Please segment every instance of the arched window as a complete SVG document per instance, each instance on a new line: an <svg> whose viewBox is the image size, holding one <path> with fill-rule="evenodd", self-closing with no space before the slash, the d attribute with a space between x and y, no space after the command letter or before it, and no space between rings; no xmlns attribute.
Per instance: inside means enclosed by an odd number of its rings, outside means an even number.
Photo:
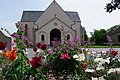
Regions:
<svg viewBox="0 0 120 80"><path fill-rule="evenodd" d="M67 40L69 40L70 39L70 35L68 33L67 35Z"/></svg>
<svg viewBox="0 0 120 80"><path fill-rule="evenodd" d="M27 37L28 26L29 25L25 24L25 34Z"/></svg>
<svg viewBox="0 0 120 80"><path fill-rule="evenodd" d="M41 41L44 41L44 35L42 33L41 37Z"/></svg>

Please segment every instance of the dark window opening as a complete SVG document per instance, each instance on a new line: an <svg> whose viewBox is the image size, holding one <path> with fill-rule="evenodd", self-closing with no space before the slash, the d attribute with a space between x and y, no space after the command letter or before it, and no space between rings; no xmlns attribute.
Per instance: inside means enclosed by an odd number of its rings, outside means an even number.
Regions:
<svg viewBox="0 0 120 80"><path fill-rule="evenodd" d="M69 40L70 39L70 35L68 33L67 35L67 40Z"/></svg>
<svg viewBox="0 0 120 80"><path fill-rule="evenodd" d="M41 37L41 41L44 41L44 35L42 33Z"/></svg>
<svg viewBox="0 0 120 80"><path fill-rule="evenodd" d="M51 42L56 41L60 41L61 44L61 33L59 29L53 29L52 31L51 29L50 36L50 46L51 46L54 44Z"/></svg>

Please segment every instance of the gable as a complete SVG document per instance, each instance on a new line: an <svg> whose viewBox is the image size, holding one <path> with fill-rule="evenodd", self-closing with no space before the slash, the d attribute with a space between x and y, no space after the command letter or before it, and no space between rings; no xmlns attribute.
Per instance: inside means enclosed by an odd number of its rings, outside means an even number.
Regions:
<svg viewBox="0 0 120 80"><path fill-rule="evenodd" d="M53 1L52 3L45 11L36 21L35 24L39 25L40 27L47 23L48 22L55 17L59 18L61 20L67 24L67 25L72 26L70 25L75 23L70 19L70 18L63 10L56 2L57 1Z"/></svg>
<svg viewBox="0 0 120 80"><path fill-rule="evenodd" d="M37 28L39 29L34 33L38 34L38 33L42 31L47 33L49 35L51 30L54 29L59 29L60 31L62 25L64 28L65 29L67 29L67 31L74 35L75 35L75 31L70 27L63 22L57 18L55 18L53 19L42 27L41 28ZM58 23L56 24L58 25L54 25L54 22ZM37 36L38 36L39 35L37 35Z"/></svg>

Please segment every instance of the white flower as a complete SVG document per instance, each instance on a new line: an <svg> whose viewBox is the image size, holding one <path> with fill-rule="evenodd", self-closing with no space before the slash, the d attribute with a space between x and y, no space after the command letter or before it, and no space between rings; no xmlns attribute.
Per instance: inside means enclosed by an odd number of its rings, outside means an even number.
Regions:
<svg viewBox="0 0 120 80"><path fill-rule="evenodd" d="M110 57L107 58L103 60L109 64L110 62Z"/></svg>
<svg viewBox="0 0 120 80"><path fill-rule="evenodd" d="M73 58L78 61L82 61L85 60L85 54L83 53L81 54L78 55L78 54L73 55Z"/></svg>
<svg viewBox="0 0 120 80"><path fill-rule="evenodd" d="M26 55L30 53L26 51L25 53Z"/></svg>
<svg viewBox="0 0 120 80"><path fill-rule="evenodd" d="M42 64L44 64L46 62L47 58L47 56L44 56L44 58L42 58Z"/></svg>
<svg viewBox="0 0 120 80"><path fill-rule="evenodd" d="M116 72L115 68L111 68L110 70L109 68L108 74L113 73L111 72Z"/></svg>
<svg viewBox="0 0 120 80"><path fill-rule="evenodd" d="M85 72L94 72L96 70L92 69L86 69Z"/></svg>
<svg viewBox="0 0 120 80"><path fill-rule="evenodd" d="M115 60L117 58L112 58L112 60Z"/></svg>
<svg viewBox="0 0 120 80"><path fill-rule="evenodd" d="M120 72L120 68L116 68L116 70L119 74Z"/></svg>
<svg viewBox="0 0 120 80"><path fill-rule="evenodd" d="M101 65L100 65L95 69L98 70L104 70L104 67Z"/></svg>
<svg viewBox="0 0 120 80"><path fill-rule="evenodd" d="M27 51L23 50L23 53L27 55L28 54L30 53L26 50L28 49L25 50Z"/></svg>
<svg viewBox="0 0 120 80"><path fill-rule="evenodd" d="M38 49L37 52L41 53L45 52L41 49Z"/></svg>
<svg viewBox="0 0 120 80"><path fill-rule="evenodd" d="M105 60L102 58L97 58L93 60L98 63L100 62L103 62Z"/></svg>
<svg viewBox="0 0 120 80"><path fill-rule="evenodd" d="M106 51L102 51L102 54L106 54Z"/></svg>
<svg viewBox="0 0 120 80"><path fill-rule="evenodd" d="M91 51L87 48L84 50L89 51Z"/></svg>
<svg viewBox="0 0 120 80"><path fill-rule="evenodd" d="M100 79L96 78L92 77L92 80L98 80Z"/></svg>
<svg viewBox="0 0 120 80"><path fill-rule="evenodd" d="M91 54L91 52L87 52L87 54Z"/></svg>
<svg viewBox="0 0 120 80"><path fill-rule="evenodd" d="M100 78L99 76L99 80L105 80L102 75Z"/></svg>
<svg viewBox="0 0 120 80"><path fill-rule="evenodd" d="M0 55L4 55L4 53L1 49L0 51Z"/></svg>
<svg viewBox="0 0 120 80"><path fill-rule="evenodd" d="M110 57L109 57L105 59L101 58L98 58L94 59L94 61L100 64L105 64L105 62L109 64L110 62Z"/></svg>
<svg viewBox="0 0 120 80"><path fill-rule="evenodd" d="M1 68L0 68L1 71L3 69Z"/></svg>
<svg viewBox="0 0 120 80"><path fill-rule="evenodd" d="M4 51L0 50L0 54L1 53Z"/></svg>
<svg viewBox="0 0 120 80"><path fill-rule="evenodd" d="M111 68L110 70L109 68L108 74L113 73L111 72L116 72L120 73L120 68Z"/></svg>
<svg viewBox="0 0 120 80"><path fill-rule="evenodd" d="M120 59L117 60L120 62Z"/></svg>
<svg viewBox="0 0 120 80"><path fill-rule="evenodd" d="M96 78L92 77L92 80L106 80L102 77Z"/></svg>
<svg viewBox="0 0 120 80"><path fill-rule="evenodd" d="M96 58L97 52L91 52L93 57L94 55Z"/></svg>
<svg viewBox="0 0 120 80"><path fill-rule="evenodd" d="M97 58L101 57L101 54L97 54L96 56Z"/></svg>

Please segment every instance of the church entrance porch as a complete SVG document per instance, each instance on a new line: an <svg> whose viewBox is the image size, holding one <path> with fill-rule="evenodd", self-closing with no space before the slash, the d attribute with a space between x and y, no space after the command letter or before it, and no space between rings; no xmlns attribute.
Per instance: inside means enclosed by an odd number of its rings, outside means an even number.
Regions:
<svg viewBox="0 0 120 80"><path fill-rule="evenodd" d="M52 29L50 33L50 46L52 46L52 40L53 42L56 38L56 40L61 42L61 33L59 29Z"/></svg>

